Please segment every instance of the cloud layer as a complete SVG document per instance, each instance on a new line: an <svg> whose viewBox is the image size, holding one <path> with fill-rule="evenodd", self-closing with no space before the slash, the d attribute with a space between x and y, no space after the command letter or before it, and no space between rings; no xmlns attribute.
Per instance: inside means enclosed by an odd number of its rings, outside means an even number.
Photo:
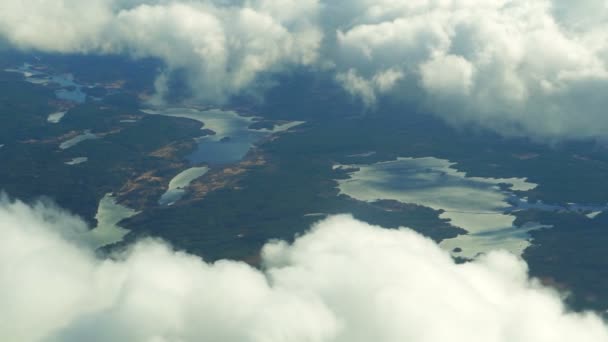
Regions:
<svg viewBox="0 0 608 342"><path fill-rule="evenodd" d="M477 123L509 135L528 135L546 138L604 137L607 124L604 95L608 89L608 4L601 0L571 1L553 0L526 1L522 0L382 1L358 0L354 6L354 23L338 30L338 42L341 53L345 54L337 65L343 70L340 77L353 92L358 92L367 103L373 103L379 95L393 88L399 93L399 87L387 87L385 83L376 81L384 75L398 75L403 82L415 83L423 91L428 106L447 120L456 123Z"/></svg>
<svg viewBox="0 0 608 342"><path fill-rule="evenodd" d="M406 1L384 0L249 0L235 1L213 0L148 0L36 1L5 0L0 5L0 35L19 48L59 52L129 54L136 57L156 57L165 61L168 69L158 78L157 87L161 93L166 87L166 78L175 70L185 70L196 94L208 101L221 101L238 92L251 89L258 75L282 71L294 66L308 65L336 75L336 79L349 92L361 98L366 105L373 106L383 95L412 96L448 121L458 124L477 124L507 135L525 135L545 139L604 138L608 125L605 94L608 89L608 5L605 0L535 0L422 0ZM417 89L416 94L405 94L413 89Z"/></svg>
<svg viewBox="0 0 608 342"><path fill-rule="evenodd" d="M317 49L322 36L313 22L316 16L316 0L299 1L255 0L245 2L209 1L185 1L94 0L85 2L77 0L46 1L42 0L24 2L11 0L0 3L0 33L16 46L25 49L36 49L50 52L69 53L128 54L137 58L148 57L161 58L168 68L157 80L157 89L162 93L167 78L172 71L186 70L196 95L205 100L221 101L228 95L242 90L252 82L260 72L277 71L288 65L309 64L316 60Z"/></svg>
<svg viewBox="0 0 608 342"><path fill-rule="evenodd" d="M566 313L558 295L528 278L526 264L507 253L493 253L472 263L458 266L433 242L407 229L387 230L356 221L348 216L333 217L319 223L292 244L279 241L268 243L262 251L263 271L239 262L225 261L209 264L194 256L174 251L162 242L153 240L141 241L122 254L100 259L75 238L87 228L80 220L51 206L40 204L33 207L3 199L0 208L0 325L0 339L7 341L260 341L410 341L415 342L456 341L511 342L608 341L608 329L596 315Z"/></svg>

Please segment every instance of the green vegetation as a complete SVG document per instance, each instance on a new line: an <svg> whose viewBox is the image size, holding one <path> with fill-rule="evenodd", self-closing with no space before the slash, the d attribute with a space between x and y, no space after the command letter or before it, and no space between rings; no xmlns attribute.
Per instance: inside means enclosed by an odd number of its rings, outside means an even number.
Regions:
<svg viewBox="0 0 608 342"><path fill-rule="evenodd" d="M149 171L157 172L161 175L172 175L177 173L185 155L191 151L194 138L201 135L200 123L188 120L155 116L145 116L138 112L105 104L83 104L70 110L60 124L47 123L47 117L53 110L54 93L42 87L23 82L21 75L14 73L0 73L0 138L5 146L0 149L2 164L0 171L0 187L10 195L25 200L32 200L41 196L49 196L61 206L82 216L92 224L99 200L107 193L120 190L128 180ZM80 132L91 129L93 133L100 135L101 139L85 141L67 150L59 150L59 143ZM168 158L155 157L149 154L168 145L178 145L176 153ZM88 156L88 162L74 166L64 164L72 158ZM119 123L126 115L139 119L136 123ZM161 183L158 192L163 192Z"/></svg>
<svg viewBox="0 0 608 342"><path fill-rule="evenodd" d="M93 224L98 202L108 192L119 193L121 201L143 212L122 224L133 231L130 240L150 235L164 238L178 248L202 255L207 259L236 258L256 263L261 244L272 238L291 239L322 217L314 214L352 213L357 218L387 227L407 226L439 241L463 232L438 217L440 212L418 206L387 201L364 203L338 194L335 179L346 176L332 165L371 163L401 157L436 157L457 162L457 168L473 176L502 178L525 177L540 186L527 194L530 199L559 204L570 202L600 204L608 203L608 152L605 146L594 142L574 142L549 146L522 139L508 139L486 132L452 127L417 108L405 111L402 103L380 103L375 111L364 111L330 79L317 79L302 71L282 78L281 86L270 89L265 101L261 102L242 97L232 101L239 109L272 120L302 120L308 123L258 147L267 164L250 167L230 185L211 192L201 199L192 194L173 207L159 207L156 202L172 177L188 166L183 158L194 148L194 138L203 134L199 123L186 119L142 115L138 110L140 93L151 92L156 61L137 63L123 59L43 56L56 72L73 72L77 79L92 83L125 80L124 89L114 92L94 88L95 97L109 94L100 102L91 102L71 108L59 125L47 123L47 116L58 109L52 89L26 83L20 74L0 72L0 145L0 187L12 196L26 200L47 196ZM534 232L535 246L527 250L525 255L533 275L552 280L576 292L571 303L578 308L608 309L608 274L605 270L608 213L591 220L581 214L528 211L518 213L520 222L533 221L554 225L554 229ZM60 150L58 144L89 129L101 139L85 141L67 150ZM24 56L3 54L0 62L2 68L18 65ZM87 156L87 163L71 166L64 163L74 158ZM175 88L172 98L183 98L188 95ZM269 127L268 121L261 121L255 127Z"/></svg>

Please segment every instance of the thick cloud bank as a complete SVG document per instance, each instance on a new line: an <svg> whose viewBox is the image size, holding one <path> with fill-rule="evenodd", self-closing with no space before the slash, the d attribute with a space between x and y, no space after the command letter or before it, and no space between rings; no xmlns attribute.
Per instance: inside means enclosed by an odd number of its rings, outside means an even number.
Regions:
<svg viewBox="0 0 608 342"><path fill-rule="evenodd" d="M459 0L429 1L357 0L337 2L336 6L352 7L349 24L338 29L337 42L340 48L339 78L351 92L359 94L366 103L374 103L377 97L391 89L400 92L399 85L416 83L422 91L429 107L449 121L457 123L477 123L508 135L528 135L545 138L605 137L608 121L605 110L607 103L605 95L608 90L608 3L603 0L570 1L564 0Z"/></svg>
<svg viewBox="0 0 608 342"><path fill-rule="evenodd" d="M596 315L566 313L557 294L529 279L523 262L508 254L494 253L468 264L458 266L433 242L409 230L387 230L357 221L347 216L333 217L319 223L292 244L273 242L266 244L262 254L264 267L261 271L239 262L225 261L208 264L194 256L174 251L162 242L151 240L141 241L122 254L102 260L74 238L87 229L81 221L52 207L40 204L34 207L2 200L0 212L0 339L4 341L257 341L261 342L280 341L400 341L423 342L450 341L511 342L608 341L608 329Z"/></svg>
<svg viewBox="0 0 608 342"><path fill-rule="evenodd" d="M129 54L135 57L156 57L165 61L168 69L157 79L157 88L162 95L172 71L185 70L196 94L208 101L222 101L232 94L251 89L260 74L283 71L292 66L311 65L335 74L337 81L349 92L361 98L366 105L374 106L380 96L409 95L449 121L458 124L477 124L507 135L527 135L543 139L604 138L608 127L607 105L608 77L608 3L604 0L332 0L86 0L3 0L0 6L0 35L17 47L55 52Z"/></svg>
<svg viewBox="0 0 608 342"><path fill-rule="evenodd" d="M170 73L177 70L186 70L193 88L202 99L220 101L230 94L242 90L252 82L259 73L277 71L291 64L310 64L316 59L317 47L320 43L321 34L311 20L315 20L316 0L272 0L230 1L96 0L59 0L55 1L39 0L28 1L14 0L4 0L0 5L0 36L4 36L17 47L63 53L129 54L135 57L154 57L162 59L167 64L167 70L157 79L157 88L161 93L166 86L165 82Z"/></svg>

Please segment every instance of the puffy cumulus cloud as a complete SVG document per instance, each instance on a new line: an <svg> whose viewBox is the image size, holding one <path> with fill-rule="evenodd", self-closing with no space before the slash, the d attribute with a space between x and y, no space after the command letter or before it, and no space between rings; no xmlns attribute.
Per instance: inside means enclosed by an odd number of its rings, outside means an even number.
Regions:
<svg viewBox="0 0 608 342"><path fill-rule="evenodd" d="M145 1L139 0L94 0L90 1L68 0L51 1L39 0L31 1L7 0L0 3L0 36L5 36L11 43L21 48L63 53L129 54L135 57L154 57L162 59L168 68L157 80L157 90L161 91L166 88L166 80L175 70L185 70L195 94L206 100L221 101L251 84L260 73L277 71L288 65L307 65L316 60L322 33L314 24L318 5L316 0L297 1L293 0L208 1L168 0Z"/></svg>
<svg viewBox="0 0 608 342"><path fill-rule="evenodd" d="M262 252L263 269L259 270L236 261L221 261L209 264L194 256L174 251L161 241L145 240L110 258L100 258L75 238L87 229L82 221L48 205L39 204L33 207L3 199L0 205L0 337L3 341L266 341L456 341L552 341L608 341L608 329L595 314L576 314L566 312L557 294L528 278L526 264L506 253L492 253L472 263L457 265L433 242L407 229L387 230L357 221L347 216L332 217L319 223L292 244L279 241L267 243Z"/></svg>
<svg viewBox="0 0 608 342"><path fill-rule="evenodd" d="M5 0L0 3L0 37L21 48L67 53L129 54L135 57L156 57L165 61L167 68L157 79L156 88L161 95L166 92L172 72L186 75L196 95L210 102L224 101L232 94L252 89L259 75L301 65L315 66L320 72L335 72L337 81L372 108L381 96L395 94L422 101L431 111L456 124L477 124L507 135L526 135L543 139L605 138L608 122L605 112L608 83L608 6L605 0L336 0L66 0Z"/></svg>
<svg viewBox="0 0 608 342"><path fill-rule="evenodd" d="M514 0L428 0L406 1L382 0L357 0L352 2L338 1L335 6L349 6L348 17L333 23L337 33L336 65L351 77L338 77L349 91L360 94L366 103L373 102L379 94L388 92L373 81L378 72L389 69L402 71L401 83L415 84L423 93L430 108L449 121L456 123L476 123L508 135L527 135L547 139L605 137L608 121L604 108L608 105L604 95L608 89L608 3L603 0L568 1L564 0L540 0L536 1ZM394 92L398 93L406 88L395 82Z"/></svg>
<svg viewBox="0 0 608 342"><path fill-rule="evenodd" d="M339 72L336 77L337 81L341 83L345 90L352 95L360 97L366 106L372 106L376 103L378 94L383 94L391 90L399 80L403 78L403 72L399 70L390 69L378 72L369 79L359 76L356 70L351 68L346 72Z"/></svg>
<svg viewBox="0 0 608 342"><path fill-rule="evenodd" d="M0 33L16 46L24 48L34 48L54 52L84 52L90 49L97 48L102 44L101 34L105 25L111 20L112 13L108 1L98 0L84 2L66 0L50 2L43 0L35 0L31 1L3 1L0 5Z"/></svg>

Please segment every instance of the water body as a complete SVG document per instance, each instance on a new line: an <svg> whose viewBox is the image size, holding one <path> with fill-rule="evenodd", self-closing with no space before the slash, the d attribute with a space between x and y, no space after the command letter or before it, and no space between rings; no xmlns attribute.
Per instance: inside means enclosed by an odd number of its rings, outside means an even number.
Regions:
<svg viewBox="0 0 608 342"><path fill-rule="evenodd" d="M90 140L94 140L99 138L94 134L89 131L91 130L86 130L84 133L79 135L64 142L59 145L60 149L65 150L75 146L80 143L84 141Z"/></svg>
<svg viewBox="0 0 608 342"><path fill-rule="evenodd" d="M582 214L591 219L593 219L603 212L608 210L608 204L600 205L595 205L571 203L564 205L547 204L541 201L534 202L530 202L527 197L520 198L516 196L513 196L508 200L512 207L509 211L516 211L533 209L546 211L563 212L574 212Z"/></svg>
<svg viewBox="0 0 608 342"><path fill-rule="evenodd" d="M86 102L87 96L82 90L83 89L83 85L76 83L72 74L67 74L63 75L55 75L51 76L50 81L59 85L62 88L55 91L56 96L58 99L78 103L82 103Z"/></svg>
<svg viewBox="0 0 608 342"><path fill-rule="evenodd" d="M59 123L63 118L67 112L65 111L61 111L63 112L58 112L52 113L48 116L47 121L47 122L55 124Z"/></svg>
<svg viewBox="0 0 608 342"><path fill-rule="evenodd" d="M132 217L138 214L136 211L116 203L116 199L111 194L107 194L100 202L98 208L97 213L95 217L98 223L96 227L87 233L85 240L95 248L99 248L105 246L122 241L129 231L117 225L123 220Z"/></svg>
<svg viewBox="0 0 608 342"><path fill-rule="evenodd" d="M28 63L24 63L22 66L15 68L10 68L4 69L5 72L9 72L23 74L24 78L29 79L40 76L44 76L45 75L41 72L37 70L33 69L32 65Z"/></svg>
<svg viewBox="0 0 608 342"><path fill-rule="evenodd" d="M329 214L323 213L309 213L302 216L307 217L319 217L321 218L329 216Z"/></svg>
<svg viewBox="0 0 608 342"><path fill-rule="evenodd" d="M348 157L355 158L366 157L370 157L376 155L377 152L373 151L371 151L369 152L362 153L356 154L348 155Z"/></svg>
<svg viewBox="0 0 608 342"><path fill-rule="evenodd" d="M450 220L453 225L466 229L468 234L442 241L441 246L455 255L472 259L479 254L496 249L505 249L519 256L530 244L530 237L528 233L532 230L549 227L532 222L520 227L514 226L515 217L511 212L517 208L512 203L513 199L518 197L515 191L528 191L534 189L537 185L520 178L501 179L495 178L470 177L454 168L450 161L430 157L428 158L400 158L394 161L384 162L371 165L360 165L338 166L359 169L350 173L350 179L338 180L340 193L368 202L384 199L396 200L400 202L416 204L444 211L439 217Z"/></svg>
<svg viewBox="0 0 608 342"><path fill-rule="evenodd" d="M26 78L26 80L27 82L38 85L48 85L50 82L51 81L47 78L43 77L30 77Z"/></svg>
<svg viewBox="0 0 608 342"><path fill-rule="evenodd" d="M186 192L186 188L195 180L203 176L209 171L209 167L196 167L185 170L173 178L170 182L168 190L161 197L159 201L159 205L172 205L183 197Z"/></svg>
<svg viewBox="0 0 608 342"><path fill-rule="evenodd" d="M24 63L23 65L17 68L12 68L6 69L4 71L20 73L25 77L25 81L34 84L48 86L46 85L55 84L61 88L55 91L56 98L61 100L78 103L82 103L86 102L87 96L83 89L85 86L76 82L75 82L73 74L51 75L35 69L34 66L28 63Z"/></svg>
<svg viewBox="0 0 608 342"><path fill-rule="evenodd" d="M88 157L76 157L78 158L73 158L72 160L65 163L67 165L73 166L74 165L78 165L84 163L88 161Z"/></svg>
<svg viewBox="0 0 608 342"><path fill-rule="evenodd" d="M288 131L291 129L301 125L305 123L304 121L292 121L294 122L289 122L281 124L276 125L271 129L262 129L256 130L259 132L277 134L275 133L280 133Z"/></svg>
<svg viewBox="0 0 608 342"><path fill-rule="evenodd" d="M291 122L275 126L271 129L254 130L248 127L258 118L241 116L236 112L216 109L206 110L200 110L192 108L168 108L164 109L150 109L141 111L151 115L162 115L176 117L187 118L198 121L204 124L203 129L210 129L216 134L197 138L198 146L197 150L187 157L190 162L197 164L222 165L236 163L242 160L254 145L258 141L270 135L286 131L304 122Z"/></svg>

